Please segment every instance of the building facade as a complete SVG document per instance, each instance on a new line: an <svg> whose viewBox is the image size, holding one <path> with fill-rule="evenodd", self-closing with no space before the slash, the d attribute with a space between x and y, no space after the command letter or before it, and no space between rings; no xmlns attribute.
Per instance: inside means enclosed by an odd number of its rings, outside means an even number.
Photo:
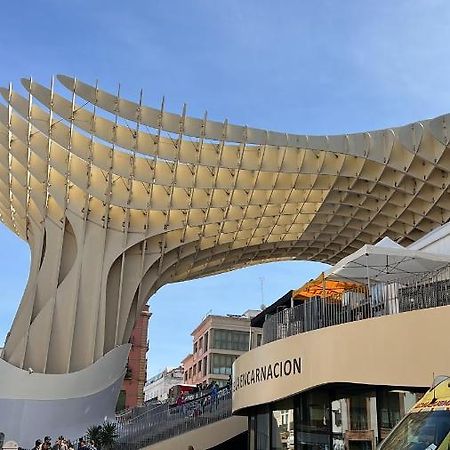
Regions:
<svg viewBox="0 0 450 450"><path fill-rule="evenodd" d="M164 401L168 399L169 391L171 387L184 382L184 371L182 366L175 368L165 368L163 371L147 380L144 387L144 401Z"/></svg>
<svg viewBox="0 0 450 450"><path fill-rule="evenodd" d="M312 260L333 263L367 243L374 243L384 234L406 246L450 219L448 115L395 128L332 136L308 136L260 129L186 115L186 108L177 114L151 107L125 99L71 77L61 75L48 87L29 79L22 79L25 95L10 85L0 89L0 220L31 246L30 276L0 360L0 402L0 420L8 438L17 439L23 447L31 447L36 434L81 434L87 426L113 413L127 360L130 336L144 304L161 286L264 262L284 260ZM221 372L231 358L226 354L215 355L212 370ZM32 428L37 401L44 423ZM203 359L196 362L196 372L204 373ZM11 415L11 398L20 404ZM81 383L84 373L93 384ZM27 377L29 369L40 376ZM57 414L64 405L67 415ZM24 383L30 386L24 398Z"/></svg>
<svg viewBox="0 0 450 450"><path fill-rule="evenodd" d="M118 399L116 411L127 409L142 405L144 401L144 387L146 380L148 341L148 325L151 314L149 311L149 306L145 305L136 324L133 329L130 340L131 346L130 352L128 358L125 375Z"/></svg>
<svg viewBox="0 0 450 450"><path fill-rule="evenodd" d="M235 360L233 367L232 400L229 404L219 402L217 409L196 410L198 415L183 417L184 427L173 426L172 438L152 445L151 450L192 447L196 448L270 450L374 450L429 387L435 374L450 374L450 352L447 335L450 318L450 255L445 253L450 237L450 225L445 225L407 249L384 238L374 246L365 246L295 291L290 291L252 319L251 324L263 330L262 342ZM438 426L426 426L416 448L435 448L431 443L442 439L448 431L448 424L444 421ZM211 443L210 427L196 429L203 418L208 424L216 411L217 429L229 430L227 438L214 434L215 445ZM230 423L223 419L234 412L236 418L247 417L248 423L241 423L242 429L231 432ZM198 351L199 343L206 330L201 325L194 332L194 353ZM248 440L237 447L232 445L233 438L241 435L245 426ZM146 424L133 423L137 441ZM185 358L186 366L193 365L194 354ZM228 412L219 408L229 405ZM195 434L185 431L196 428ZM394 447L399 450L407 446Z"/></svg>
<svg viewBox="0 0 450 450"><path fill-rule="evenodd" d="M372 248L381 265L364 266L361 261L370 261L369 247L359 260L359 251L341 261L326 274L353 273L358 282L349 290L339 290L339 284L349 286L350 278L334 278L327 288L327 277L322 274L317 285L313 281L296 291L291 291L253 319L263 328L263 344L238 358L233 367L233 412L249 416L249 450L374 450L432 383L434 375L450 373L450 351L445 344L445 325L450 319L450 262L448 251L450 227L447 223L406 249L398 246ZM308 293L315 290L320 294L316 297L307 298ZM358 284L371 274L364 287Z"/></svg>
<svg viewBox="0 0 450 450"><path fill-rule="evenodd" d="M209 384L214 381L221 386L225 385L230 378L232 371L232 364L238 357L250 349L252 339L258 341L262 331L251 327L251 320L259 311L249 310L241 315L232 315L224 316L208 315L192 333L193 341L193 351L183 360L184 374L184 382L188 384Z"/></svg>
<svg viewBox="0 0 450 450"><path fill-rule="evenodd" d="M249 416L249 445L251 450L276 450L286 448L300 450L322 449L371 450L383 439L432 382L433 373L449 373L450 352L440 341L444 336L445 325L450 319L450 305L416 311L403 312L396 315L366 319L298 334L267 343L243 355L235 362L233 372L233 412Z"/></svg>

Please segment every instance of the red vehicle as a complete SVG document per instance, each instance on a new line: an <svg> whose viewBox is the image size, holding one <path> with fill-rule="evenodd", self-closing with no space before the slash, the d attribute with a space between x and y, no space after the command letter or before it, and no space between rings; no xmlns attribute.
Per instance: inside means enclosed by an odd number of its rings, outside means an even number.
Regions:
<svg viewBox="0 0 450 450"><path fill-rule="evenodd" d="M184 397L193 391L196 387L196 385L186 384L177 384L179 385L172 386L169 391L168 399L170 405L176 404L178 399L182 396Z"/></svg>

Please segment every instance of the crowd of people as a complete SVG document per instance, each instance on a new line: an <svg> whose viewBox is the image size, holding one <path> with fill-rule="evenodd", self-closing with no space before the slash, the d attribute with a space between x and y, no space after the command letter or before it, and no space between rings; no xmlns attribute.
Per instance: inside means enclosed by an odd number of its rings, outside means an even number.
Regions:
<svg viewBox="0 0 450 450"><path fill-rule="evenodd" d="M184 392L180 392L176 400L176 404L180 405L186 402L200 398L209 395L216 397L219 390L219 386L216 382L212 382L208 384L204 383L198 384L191 390Z"/></svg>
<svg viewBox="0 0 450 450"><path fill-rule="evenodd" d="M45 436L43 440L39 439L35 440L35 445L31 450L97 450L97 449L93 441L88 440L84 438L79 438L79 439L75 446L69 439L64 438L64 436L59 436L55 441L53 445L51 436Z"/></svg>
<svg viewBox="0 0 450 450"><path fill-rule="evenodd" d="M171 406L172 413L176 412L188 416L198 416L203 414L208 411L211 412L217 408L222 400L228 397L231 392L231 383L227 383L224 387L220 388L216 382L212 382L208 384L197 385L197 387L190 391L180 393L176 400L176 404Z"/></svg>

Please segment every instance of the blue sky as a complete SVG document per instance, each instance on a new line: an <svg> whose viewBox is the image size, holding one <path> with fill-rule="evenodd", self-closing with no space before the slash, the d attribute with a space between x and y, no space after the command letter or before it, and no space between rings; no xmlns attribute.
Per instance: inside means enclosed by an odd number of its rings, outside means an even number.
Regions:
<svg viewBox="0 0 450 450"><path fill-rule="evenodd" d="M165 94L167 110L180 111L184 102L188 103L188 114L201 116L206 108L210 118L277 130L311 134L328 134L383 128L450 112L450 2L446 0L345 0L283 0L163 0L123 2L98 0L94 2L42 0L38 2L5 2L2 6L2 25L0 29L0 84L18 83L21 77L30 76L43 83L48 83L52 74L65 73L94 84L97 78L102 88L115 91L120 81L122 95L135 99L143 87L145 103L156 106ZM163 287L150 301L153 314L150 327L151 347L149 369L151 375L166 365L176 365L191 347L190 333L206 313L238 313L261 304L260 278L264 278L264 302L268 303L320 272L321 265L298 262L259 266L191 282ZM2 226L0 232L0 344L8 330L26 282L29 260L27 246Z"/></svg>

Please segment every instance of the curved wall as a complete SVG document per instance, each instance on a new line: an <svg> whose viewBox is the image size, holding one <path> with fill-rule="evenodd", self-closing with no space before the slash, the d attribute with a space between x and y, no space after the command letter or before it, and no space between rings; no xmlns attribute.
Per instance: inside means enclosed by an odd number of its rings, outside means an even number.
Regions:
<svg viewBox="0 0 450 450"><path fill-rule="evenodd" d="M19 369L0 359L0 432L4 432L7 440L14 440L22 447L31 449L36 439L49 434L54 439L61 434L71 439L77 438L83 435L89 426L103 421L105 417L113 417L117 399L122 383L130 345L126 344L114 349L94 364L83 370L67 374L46 374L32 373Z"/></svg>
<svg viewBox="0 0 450 450"><path fill-rule="evenodd" d="M433 374L450 374L450 348L448 344L450 328L450 306L441 307L364 320L335 326L300 334L261 346L243 355L234 362L233 369L233 413L239 412L245 408L272 402L324 384L335 383L354 383L370 385L408 387L428 387L433 379ZM297 369L301 363L301 372Z"/></svg>
<svg viewBox="0 0 450 450"><path fill-rule="evenodd" d="M248 419L245 417L229 417L229 418L204 426L170 439L165 440L144 448L144 450L188 450L191 444L195 450L208 450L233 438L248 430Z"/></svg>

